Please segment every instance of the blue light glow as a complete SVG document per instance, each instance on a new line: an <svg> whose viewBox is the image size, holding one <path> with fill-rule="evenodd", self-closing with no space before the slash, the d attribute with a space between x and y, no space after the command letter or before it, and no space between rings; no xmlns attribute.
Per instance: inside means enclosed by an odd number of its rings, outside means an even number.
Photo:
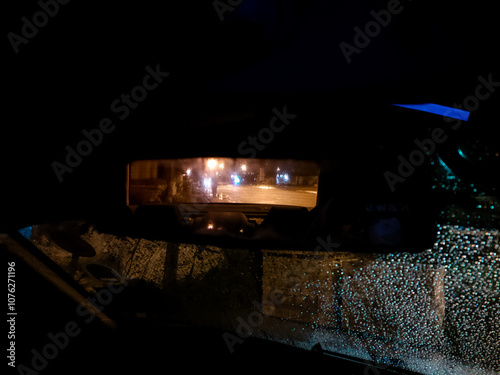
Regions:
<svg viewBox="0 0 500 375"><path fill-rule="evenodd" d="M393 105L406 108L417 110L434 114L442 115L446 117L453 118L465 121L468 121L470 112L463 110L455 108L439 105L431 103L423 103L419 104L391 104Z"/></svg>
<svg viewBox="0 0 500 375"><path fill-rule="evenodd" d="M237 175L231 175L231 177L233 181L234 185L236 185L240 184L241 180L239 176Z"/></svg>
<svg viewBox="0 0 500 375"><path fill-rule="evenodd" d="M461 148L458 148L458 154L463 158L467 160L469 160L469 159L463 152Z"/></svg>
<svg viewBox="0 0 500 375"><path fill-rule="evenodd" d="M29 227L22 228L17 231L24 237L29 240L31 238L33 229L33 226L27 226Z"/></svg>
<svg viewBox="0 0 500 375"><path fill-rule="evenodd" d="M438 157L438 160L440 164L445 170L447 174L447 175L451 175L455 176L454 172L450 169L446 163L440 158L442 157Z"/></svg>

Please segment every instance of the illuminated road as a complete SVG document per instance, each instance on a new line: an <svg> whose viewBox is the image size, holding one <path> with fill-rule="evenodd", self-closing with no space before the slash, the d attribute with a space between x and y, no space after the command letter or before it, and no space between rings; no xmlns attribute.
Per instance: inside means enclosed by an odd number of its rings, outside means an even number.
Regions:
<svg viewBox="0 0 500 375"><path fill-rule="evenodd" d="M279 187L264 185L220 185L217 189L218 201L237 203L257 203L264 204L295 205L313 208L316 204L316 188L312 187Z"/></svg>

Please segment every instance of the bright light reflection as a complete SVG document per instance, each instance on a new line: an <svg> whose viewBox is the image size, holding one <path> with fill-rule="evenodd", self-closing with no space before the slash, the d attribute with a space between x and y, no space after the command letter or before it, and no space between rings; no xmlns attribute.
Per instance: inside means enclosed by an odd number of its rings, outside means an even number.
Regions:
<svg viewBox="0 0 500 375"><path fill-rule="evenodd" d="M214 169L217 165L217 161L214 159L209 159L207 163L208 168L210 169Z"/></svg>

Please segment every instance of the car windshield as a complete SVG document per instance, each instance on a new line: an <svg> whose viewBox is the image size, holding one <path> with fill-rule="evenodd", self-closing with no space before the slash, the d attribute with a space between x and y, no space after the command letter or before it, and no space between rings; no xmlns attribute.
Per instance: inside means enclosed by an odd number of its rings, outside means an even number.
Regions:
<svg viewBox="0 0 500 375"><path fill-rule="evenodd" d="M411 253L402 250L366 252L340 248L331 235L315 237L310 246L300 250L283 246L258 248L231 244L224 240L216 244L186 240L174 240L150 237L143 231L115 233L101 229L92 222L71 220L26 227L18 231L90 292L97 293L111 285L128 285L120 299L113 300L113 311L118 314L221 329L220 341L231 355L243 349L250 336L309 350L313 348L327 355L341 355L356 359L365 365L365 373L377 373L383 369L430 374L497 374L500 367L499 345L500 309L500 267L499 230L475 225L451 225L448 220L468 213L456 207L443 212L435 229L436 239L431 248ZM210 205L194 219L181 225L193 231L203 228L215 231L219 226L231 237L234 222L237 234L241 229L241 217L228 215L219 225ZM203 165L213 165L209 158L202 163L197 159L183 165L178 176L187 177L189 168L203 180ZM153 203L166 187L156 189L146 195L143 188L136 190L132 188L139 178L131 178L131 191ZM152 178L143 171L162 164L141 162L131 167L131 176ZM484 198L481 206L495 212L499 202ZM200 185L200 195L211 200L209 187ZM264 213L264 220L252 224L259 229L273 210ZM234 165L241 172L240 162L230 164L224 158L224 169ZM229 181L235 172L232 168L228 173L227 186L234 186ZM281 179L273 164L271 177ZM166 204L141 207L165 208ZM293 216L296 211L285 211L286 216ZM296 178L291 168L290 179ZM213 169L222 169L219 162ZM249 162L247 172L253 171Z"/></svg>

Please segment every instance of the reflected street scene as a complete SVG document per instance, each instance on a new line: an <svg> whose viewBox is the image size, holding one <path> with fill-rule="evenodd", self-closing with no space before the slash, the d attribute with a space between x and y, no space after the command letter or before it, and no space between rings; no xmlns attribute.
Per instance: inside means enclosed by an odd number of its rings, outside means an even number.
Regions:
<svg viewBox="0 0 500 375"><path fill-rule="evenodd" d="M185 203L247 203L258 204L291 205L311 208L316 205L319 170L319 166L312 161L250 159L227 158L192 158L188 159L162 160L145 160L132 162L129 168L129 205Z"/></svg>

